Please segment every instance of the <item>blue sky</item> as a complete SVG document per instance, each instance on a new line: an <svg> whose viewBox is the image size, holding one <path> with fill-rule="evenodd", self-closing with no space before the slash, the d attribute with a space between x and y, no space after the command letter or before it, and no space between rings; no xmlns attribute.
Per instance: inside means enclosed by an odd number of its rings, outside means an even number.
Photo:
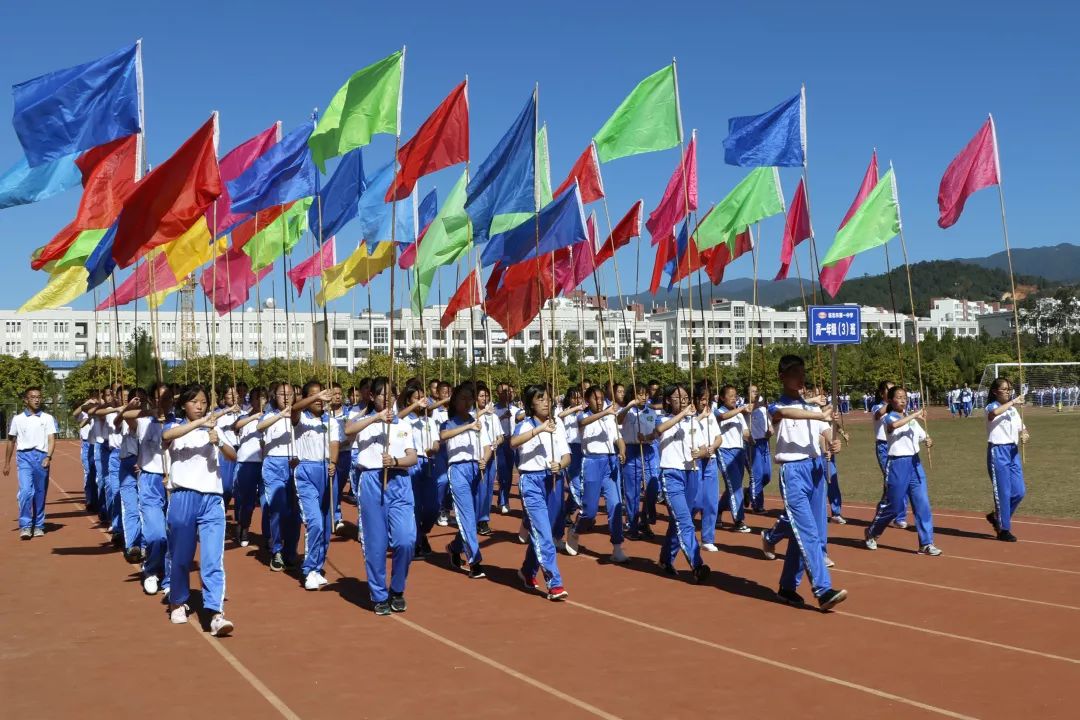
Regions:
<svg viewBox="0 0 1080 720"><path fill-rule="evenodd" d="M480 0L462 4L416 0L406 5L360 1L252 2L191 0L182 3L55 0L0 9L0 85L7 86L48 71L83 62L143 37L147 143L150 162L160 163L215 109L221 112L221 153L280 119L287 131L308 118L313 107L323 106L351 72L407 44L403 129L406 139L464 75L469 74L473 164L483 160L538 81L541 119L549 125L553 180L557 185L596 130L637 81L677 56L684 126L698 129L700 190L705 205L720 200L746 171L722 164L727 117L762 112L807 84L811 216L823 256L876 146L882 166L894 161L911 261L991 254L1003 249L996 192L989 190L972 197L960 222L946 232L936 227L936 194L941 172L991 111L997 122L1012 244L1027 247L1074 241L1075 169L1080 163L1075 74L1080 65L1080 45L1074 40L1080 14L1070 3L1029 1L1021 11L1002 0L980 2L814 3L779 0L753 8L734 3L576 2L515 3ZM79 195L74 191L53 200L0 212L0 241L11 264L0 292L0 307L15 308L46 283L47 276L29 270L29 254L72 218ZM613 161L602 168L614 223L639 196L652 209L679 159L675 150ZM764 222L760 277L776 274L783 218ZM369 169L390 159L394 138L380 135L365 152ZM7 167L22 154L13 131L0 128L0 165ZM618 257L624 293L635 287L635 251L627 248ZM874 251L856 261L851 276L883 271L884 254ZM434 186L444 195L460 171L454 168L421 180L422 193ZM281 273L276 269L261 291L283 300ZM652 262L647 240L641 251L641 284L645 286ZM796 170L781 171L788 201L799 178ZM340 258L356 243L348 228L338 237ZM729 270L728 278L752 274L748 256ZM603 291L615 294L611 264L603 270ZM11 95L0 93L0 117L11 117ZM374 283L375 298L388 297L384 276ZM454 271L444 274L444 296L453 292ZM297 262L311 251L306 238L294 253ZM354 301L349 296L330 307L347 312ZM357 310L367 302L363 291L355 299Z"/></svg>

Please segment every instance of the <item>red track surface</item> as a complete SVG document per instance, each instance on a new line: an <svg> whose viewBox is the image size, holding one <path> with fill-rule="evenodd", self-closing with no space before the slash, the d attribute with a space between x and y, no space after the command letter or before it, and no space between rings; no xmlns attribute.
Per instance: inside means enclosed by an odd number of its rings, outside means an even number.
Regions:
<svg viewBox="0 0 1080 720"><path fill-rule="evenodd" d="M7 718L341 718L699 718L705 716L836 718L1076 718L1080 683L1080 523L1026 519L1015 527L1020 544L993 542L984 519L942 510L935 521L942 558L917 557L914 532L889 529L875 553L858 544L871 508L850 506L848 526L830 525L830 556L837 562L833 583L849 590L851 598L833 614L796 610L772 601L781 563L762 560L759 536L717 532L721 552L705 556L715 573L700 587L656 573L658 542L626 543L633 560L626 568L606 562L610 546L600 532L584 536L582 557L558 557L571 602L556 605L521 589L515 574L525 549L515 541L518 518L493 517L494 536L483 540L488 580L472 581L449 569L444 556L413 564L408 587L409 611L402 616L379 618L370 613L360 548L354 539L334 538L327 571L331 584L318 593L303 592L297 577L270 573L254 549L226 545L228 615L236 624L236 635L220 641L209 637L193 619L187 627L169 625L161 600L142 595L135 567L126 564L82 507L77 445L60 443L47 511L48 536L20 543L14 521L0 539L0 717ZM432 546L442 548L454 528L439 528ZM5 481L9 518L13 513L14 477ZM755 528L771 524L773 518L748 516Z"/></svg>

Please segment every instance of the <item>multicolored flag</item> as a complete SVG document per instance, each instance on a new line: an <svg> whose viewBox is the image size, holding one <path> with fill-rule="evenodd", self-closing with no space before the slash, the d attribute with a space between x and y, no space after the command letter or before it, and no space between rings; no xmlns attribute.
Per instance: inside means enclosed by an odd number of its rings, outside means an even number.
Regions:
<svg viewBox="0 0 1080 720"><path fill-rule="evenodd" d="M996 129L991 115L978 132L949 165L940 183L938 196L939 216L938 224L942 228L949 228L959 219L968 197L981 189L1000 184L1001 175L996 136Z"/></svg>
<svg viewBox="0 0 1080 720"><path fill-rule="evenodd" d="M453 263L466 254L472 246L470 219L465 210L467 176L464 172L452 189L444 204L430 225L416 252L415 271L416 281L412 296L412 310L418 314L426 302L435 273L439 267Z"/></svg>
<svg viewBox="0 0 1080 720"><path fill-rule="evenodd" d="M819 278L821 287L832 297L836 296L854 260L854 255L838 260L835 264L821 266ZM876 185L878 181L878 166L875 150L862 180L857 194L840 224L840 230L844 227L859 208Z"/></svg>
<svg viewBox="0 0 1080 720"><path fill-rule="evenodd" d="M674 62L642 80L622 102L593 138L599 161L604 162L632 155L668 149L677 145L682 141L682 129L679 114L675 67Z"/></svg>
<svg viewBox="0 0 1080 720"><path fill-rule="evenodd" d="M420 127L412 138L399 149L397 157L400 167L393 185L385 196L386 201L401 200L409 196L420 177L469 160L469 117L467 81L462 81Z"/></svg>
<svg viewBox="0 0 1080 720"><path fill-rule="evenodd" d="M877 184L849 221L839 230L830 249L822 261L822 265L829 265L841 259L886 243L900 231L900 219L894 171L890 168Z"/></svg>
<svg viewBox="0 0 1080 720"><path fill-rule="evenodd" d="M271 264L279 258L290 253L307 229L308 210L313 201L313 198L305 198L296 202L271 223L262 229L243 245L243 251L251 257L253 270L257 271Z"/></svg>
<svg viewBox="0 0 1080 720"><path fill-rule="evenodd" d="M802 167L805 162L806 135L805 128L805 89L766 112L758 115L734 117L729 119L729 135L724 139L725 159L726 164L747 167Z"/></svg>
<svg viewBox="0 0 1080 720"><path fill-rule="evenodd" d="M788 212L782 243L780 259L781 265L774 281L786 280L795 248L799 243L813 236L803 180L801 178Z"/></svg>

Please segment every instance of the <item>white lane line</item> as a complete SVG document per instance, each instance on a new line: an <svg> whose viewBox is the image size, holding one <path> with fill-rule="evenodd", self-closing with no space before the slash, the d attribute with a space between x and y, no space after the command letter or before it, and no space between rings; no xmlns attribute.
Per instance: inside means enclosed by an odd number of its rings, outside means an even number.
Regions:
<svg viewBox="0 0 1080 720"><path fill-rule="evenodd" d="M975 720L972 716L966 715L881 690L775 660L661 627L603 610L575 601L566 601L569 605L636 626L727 653L782 670L791 672L895 702L959 720Z"/></svg>
<svg viewBox="0 0 1080 720"><path fill-rule="evenodd" d="M950 553L942 555L942 558L1000 565L1019 568L1076 575L1080 575L1080 571L1055 568L1003 561L979 558L975 558L956 555Z"/></svg>
<svg viewBox="0 0 1080 720"><path fill-rule="evenodd" d="M832 568L830 572L837 572L922 586L1006 600L1076 611L1080 611L1080 607L1021 597L1004 595L920 581L903 578L893 577L839 568Z"/></svg>
<svg viewBox="0 0 1080 720"><path fill-rule="evenodd" d="M1080 549L1080 545L1076 544L1057 543L1045 541L1038 541L1023 539L1018 541L1023 544L1035 544L1059 547L1077 548Z"/></svg>
<svg viewBox="0 0 1080 720"><path fill-rule="evenodd" d="M1070 525L1012 519L1012 524L1019 524L1075 530L1080 530L1080 525ZM934 511L934 517L945 517L980 521L986 525L985 516L941 513ZM845 502L843 507L868 510L875 510L876 506L849 503Z"/></svg>
<svg viewBox="0 0 1080 720"><path fill-rule="evenodd" d="M274 693L263 683L227 649L218 640L213 639L189 618L188 625L201 637L242 677L286 720L301 720L300 716L294 712ZM78 498L77 493L71 493L52 480L51 473L49 483L66 496ZM103 528L93 528L93 519L87 515L86 519L91 523L91 530L97 530L106 536L110 534ZM77 502L81 505L85 506L84 502Z"/></svg>
<svg viewBox="0 0 1080 720"><path fill-rule="evenodd" d="M997 648L1036 656L1063 662L1080 665L1080 659L1072 658L982 639L978 638L941 631L854 613L837 609L836 614L843 616L855 618L866 621L923 633Z"/></svg>

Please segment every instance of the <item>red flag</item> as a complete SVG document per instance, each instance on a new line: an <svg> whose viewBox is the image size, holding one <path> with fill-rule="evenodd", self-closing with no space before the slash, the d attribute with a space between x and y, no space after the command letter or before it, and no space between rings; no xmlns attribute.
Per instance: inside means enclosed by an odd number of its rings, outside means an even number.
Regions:
<svg viewBox="0 0 1080 720"><path fill-rule="evenodd" d="M650 214L646 226L650 233L653 245L657 245L663 240L674 236L674 226L690 212L696 210L698 205L698 194L696 148L696 131L692 137L682 162L671 177L659 204Z"/></svg>
<svg viewBox="0 0 1080 720"><path fill-rule="evenodd" d="M980 190L1000 183L1000 174L995 127L991 115L977 134L953 160L945 171L939 187L938 202L940 214L938 223L941 228L948 228L958 220L967 199L970 195Z"/></svg>
<svg viewBox="0 0 1080 720"><path fill-rule="evenodd" d="M813 233L810 221L803 180L800 179L787 216L781 251L781 267L774 280L786 279L792 259L794 249L800 242L811 237Z"/></svg>
<svg viewBox="0 0 1080 720"><path fill-rule="evenodd" d="M718 285L723 281L724 273L727 266L743 254L753 250L753 243L749 228L736 236L734 256L730 256L730 251L728 245L724 243L700 254L705 269L712 283Z"/></svg>
<svg viewBox="0 0 1080 720"><path fill-rule="evenodd" d="M242 248L258 232L264 230L294 204L290 203L271 207L253 214L251 219L234 228L231 234L233 248Z"/></svg>
<svg viewBox="0 0 1080 720"><path fill-rule="evenodd" d="M670 235L665 238L661 238L657 246L656 255L650 283L650 294L655 295L659 288L663 273L664 268L669 259L675 255L677 251L675 235Z"/></svg>
<svg viewBox="0 0 1080 720"><path fill-rule="evenodd" d="M113 247L113 258L120 267L126 267L151 249L177 238L187 231L221 193L223 188L216 155L217 117L216 113L170 157L142 180L128 198L121 213Z"/></svg>
<svg viewBox="0 0 1080 720"><path fill-rule="evenodd" d="M467 161L469 157L469 141L467 81L463 81L452 91L419 128L413 138L400 148L397 155L400 166L395 182L388 190L385 198L387 202L404 199L410 195L418 179L423 176L458 163Z"/></svg>
<svg viewBox="0 0 1080 720"><path fill-rule="evenodd" d="M639 199L618 223L595 256L595 263L597 267L613 257L616 251L629 243L632 238L640 236L643 211L643 201Z"/></svg>
<svg viewBox="0 0 1080 720"><path fill-rule="evenodd" d="M854 255L842 259L831 265L822 268L819 276L821 286L830 296L835 297L839 290L854 259ZM878 180L878 164L877 166L876 150L873 154L855 199L840 224L840 228L844 227L876 185Z"/></svg>
<svg viewBox="0 0 1080 720"><path fill-rule="evenodd" d="M122 306L143 297L175 287L178 283L165 255L161 253L156 256L152 262L144 262L139 264L136 269L116 290L97 307L98 311L109 309L115 305Z"/></svg>
<svg viewBox="0 0 1080 720"><path fill-rule="evenodd" d="M398 257L398 263L400 268L404 270L410 269L414 265L419 247L432 223L430 222L422 228L419 233L416 242L409 244L402 248Z"/></svg>
<svg viewBox="0 0 1080 720"><path fill-rule="evenodd" d="M31 263L32 269L39 270L47 263L61 258L83 230L106 228L112 225L119 214L124 202L134 189L136 183L139 136L131 135L94 148L81 155L76 162L82 173L84 190L75 219L64 228L48 243L35 253Z"/></svg>
<svg viewBox="0 0 1080 720"><path fill-rule="evenodd" d="M335 264L335 240L332 236L324 243L322 248L309 257L293 267L287 274L297 291L297 295L302 294L306 279L320 277L323 271Z"/></svg>
<svg viewBox="0 0 1080 720"><path fill-rule="evenodd" d="M572 185L575 180L578 182L583 204L591 203L604 197L604 192L600 170L594 144L591 143L573 165L568 176L563 182L553 193L553 197L558 197L561 193Z"/></svg>
<svg viewBox="0 0 1080 720"><path fill-rule="evenodd" d="M450 300L441 318L441 326L444 330L453 322L458 312L481 304L480 289L480 280L477 272L474 268L469 274L465 282L459 287Z"/></svg>
<svg viewBox="0 0 1080 720"><path fill-rule="evenodd" d="M252 217L249 213L231 213L231 198L225 184L235 179L250 167L252 163L280 140L280 122L274 125L236 147L222 158L219 163L221 178L223 184L221 194L207 210L207 226L217 235L221 235L230 228Z"/></svg>
<svg viewBox="0 0 1080 720"><path fill-rule="evenodd" d="M257 275L251 270L251 257L240 248L233 247L225 253L218 256L210 266L203 270L199 283L207 297L211 299L219 315L224 315L248 301L250 288L272 271L273 264L261 269Z"/></svg>
<svg viewBox="0 0 1080 720"><path fill-rule="evenodd" d="M529 260L510 267L504 272L500 271L503 281L502 287L488 298L486 304L487 314L499 324L510 338L514 337L528 326L537 315L544 301L555 296L550 272L542 272L543 258ZM507 282L507 275L520 273L525 281L517 285ZM489 287L493 278L489 278Z"/></svg>

